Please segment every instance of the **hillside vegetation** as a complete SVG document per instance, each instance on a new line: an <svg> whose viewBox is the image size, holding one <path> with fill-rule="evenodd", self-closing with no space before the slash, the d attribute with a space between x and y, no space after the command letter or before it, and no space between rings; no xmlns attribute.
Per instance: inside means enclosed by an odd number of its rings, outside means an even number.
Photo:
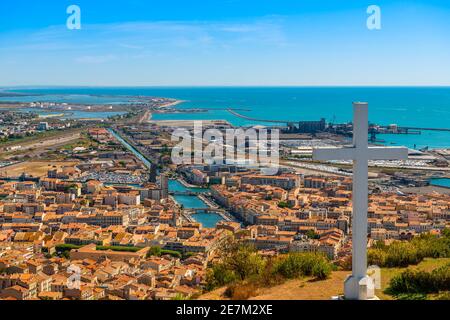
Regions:
<svg viewBox="0 0 450 320"><path fill-rule="evenodd" d="M209 268L207 278L207 292L199 299L263 299L276 300L329 299L333 296L343 295L343 283L345 279L351 272L335 265L324 256L316 253L292 253L271 257L263 256L250 246L235 241L230 239L222 248L219 261ZM421 235L408 242L404 241L396 241L389 245L379 243L368 251L369 265L377 265L381 267L381 289L377 291L377 296L382 299L450 299L450 230L444 230L441 236L426 234Z"/></svg>
<svg viewBox="0 0 450 320"><path fill-rule="evenodd" d="M322 254L310 253L292 253L271 257L264 257L251 246L246 244L237 242L230 238L224 245L220 252L220 262L215 263L208 271L206 289L210 291L220 287L226 286L224 294L229 298L242 300L250 298L256 293L258 288L268 288L282 283L290 279L309 277L318 280L323 280L328 278L334 268L333 264Z"/></svg>

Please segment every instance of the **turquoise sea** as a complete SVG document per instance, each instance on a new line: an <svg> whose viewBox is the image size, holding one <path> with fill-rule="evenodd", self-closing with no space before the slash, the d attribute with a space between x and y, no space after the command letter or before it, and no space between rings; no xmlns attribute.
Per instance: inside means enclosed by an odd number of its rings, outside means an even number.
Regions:
<svg viewBox="0 0 450 320"><path fill-rule="evenodd" d="M450 87L190 87L167 87L81 88L18 89L10 90L34 96L22 97L14 97L15 101L38 101L44 98L55 99L60 103L69 96L72 103L105 103L98 100L108 99L108 103L129 101L131 96L155 96L173 98L187 101L178 105L178 109L193 108L209 109L204 113L155 114L153 120L192 119L198 120L217 119L224 119L235 125L245 125L264 124L239 118L227 112L225 108L241 108L249 111L239 111L239 113L255 118L271 119L295 121L325 119L332 122L347 122L352 120L352 101L369 101L369 113L370 121L379 124L386 125L394 123L403 126L450 128ZM387 144L435 148L450 147L450 132L437 132L423 131L421 135L379 135L379 139L385 140ZM0 101L10 101L12 97L1 97Z"/></svg>

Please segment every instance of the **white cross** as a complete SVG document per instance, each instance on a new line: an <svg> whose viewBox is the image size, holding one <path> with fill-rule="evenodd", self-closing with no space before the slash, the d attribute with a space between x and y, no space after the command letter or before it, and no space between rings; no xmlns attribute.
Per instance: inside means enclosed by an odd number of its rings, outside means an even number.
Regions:
<svg viewBox="0 0 450 320"><path fill-rule="evenodd" d="M345 285L345 299L368 299L373 298L373 292L365 286L367 282L367 239L368 225L367 221L368 199L368 160L406 160L408 157L408 149L395 147L368 147L368 104L357 102L353 104L354 113L353 126L353 146L341 148L318 148L313 150L313 160L353 160L353 197L352 242L353 242L352 255L352 276L347 279Z"/></svg>

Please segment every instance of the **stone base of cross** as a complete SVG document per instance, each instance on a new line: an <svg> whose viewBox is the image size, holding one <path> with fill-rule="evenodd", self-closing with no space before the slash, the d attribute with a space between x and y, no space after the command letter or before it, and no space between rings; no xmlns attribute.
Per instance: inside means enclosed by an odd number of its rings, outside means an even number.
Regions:
<svg viewBox="0 0 450 320"><path fill-rule="evenodd" d="M353 160L353 190L352 195L353 207L352 230L352 275L348 277L344 284L345 299L360 300L367 300L376 299L375 294L375 286L373 278L367 275L367 239L368 225L367 221L368 199L368 160L406 160L408 157L408 148L386 147L368 147L368 104L358 102L353 105L354 110L353 131L353 146L341 148L317 148L313 150L313 159L325 161L328 160Z"/></svg>
<svg viewBox="0 0 450 320"><path fill-rule="evenodd" d="M375 291L375 283L373 278L367 275L363 277L352 275L348 276L344 283L344 298L351 300L376 300Z"/></svg>

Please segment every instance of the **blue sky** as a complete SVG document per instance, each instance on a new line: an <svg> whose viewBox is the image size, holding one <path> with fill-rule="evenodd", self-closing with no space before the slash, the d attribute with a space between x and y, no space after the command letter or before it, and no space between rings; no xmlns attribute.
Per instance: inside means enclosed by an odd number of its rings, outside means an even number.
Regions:
<svg viewBox="0 0 450 320"><path fill-rule="evenodd" d="M316 0L137 0L118 1L93 0L17 0L0 2L0 86L71 85L108 86L124 86L281 85L450 85L450 2L445 0L414 1ZM382 15L382 30L370 30L366 28L367 8L371 4L379 5ZM81 7L81 30L68 30L66 8L73 3Z"/></svg>

